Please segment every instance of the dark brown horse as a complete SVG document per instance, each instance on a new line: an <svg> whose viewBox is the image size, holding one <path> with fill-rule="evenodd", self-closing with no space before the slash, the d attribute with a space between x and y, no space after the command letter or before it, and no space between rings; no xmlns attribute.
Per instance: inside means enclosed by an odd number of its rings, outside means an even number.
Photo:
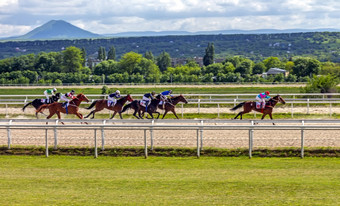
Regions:
<svg viewBox="0 0 340 206"><path fill-rule="evenodd" d="M121 119L123 119L121 113L122 109L124 105L127 101L132 102L133 100L130 95L129 93L128 95L119 99L114 106L108 106L108 100L102 99L104 100L98 100L94 101L88 108L85 109L90 109L94 107L95 105L95 109L90 112L85 118L89 117L92 113L92 115L91 119L93 119L96 112L98 112L104 109L105 108L114 111L114 112L111 118L109 119L112 119L118 112Z"/></svg>
<svg viewBox="0 0 340 206"><path fill-rule="evenodd" d="M179 119L175 111L175 106L180 102L186 103L187 104L188 102L183 95L178 95L180 96L173 97L169 99L164 103L164 107L163 109L162 105L159 105L158 108L163 110L164 108L165 111L163 115L162 119L164 119L165 115L170 111L175 115L177 119Z"/></svg>
<svg viewBox="0 0 340 206"><path fill-rule="evenodd" d="M241 120L242 120L242 116L243 114L251 112L253 110L258 112L263 113L261 120L263 120L268 113L272 121L273 120L272 115L272 113L273 109L278 102L285 104L286 103L284 99L279 95L276 96L272 98L270 98L266 104L264 109L261 108L259 109L256 108L256 102L252 101L249 101L243 102L237 105L230 110L234 111L243 106L243 111L239 112L235 117L236 120L239 115ZM273 125L275 125L274 122Z"/></svg>
<svg viewBox="0 0 340 206"><path fill-rule="evenodd" d="M78 94L75 99L74 99L70 101L68 106L67 109L63 107L62 106L63 103L60 103L56 102L51 104L45 105L43 105L36 111L39 112L44 109L48 108L50 113L47 119L49 119L55 114L57 114L59 120L60 119L61 119L60 113L74 114L80 118L81 119L83 119L83 115L79 113L79 106L82 101L90 102L89 101L89 99L83 94ZM63 121L62 124L64 124Z"/></svg>
<svg viewBox="0 0 340 206"><path fill-rule="evenodd" d="M144 106L140 105L140 101L138 100L134 100L129 104L124 106L124 107L121 113L125 112L128 109L133 109L134 111L133 115L138 119L143 119L144 112L146 112L146 108ZM157 119L159 118L160 114L157 110L157 107L160 101L160 96L158 95L155 99L151 100L151 102L147 107L147 113L151 116L152 120L154 118L152 114L155 113L157 113L158 114ZM137 113L138 111L138 116L136 115ZM143 112L143 115L140 113Z"/></svg>

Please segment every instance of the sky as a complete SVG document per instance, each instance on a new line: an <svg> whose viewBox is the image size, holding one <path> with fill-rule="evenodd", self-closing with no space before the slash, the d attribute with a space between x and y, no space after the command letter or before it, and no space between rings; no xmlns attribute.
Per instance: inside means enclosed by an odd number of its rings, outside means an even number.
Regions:
<svg viewBox="0 0 340 206"><path fill-rule="evenodd" d="M0 37L5 37L22 35L51 20L64 20L76 26L94 33L103 34L112 34L121 32L144 31L187 31L191 32L239 29L245 30L268 29L306 29L329 28L340 29L340 0L0 0Z"/></svg>

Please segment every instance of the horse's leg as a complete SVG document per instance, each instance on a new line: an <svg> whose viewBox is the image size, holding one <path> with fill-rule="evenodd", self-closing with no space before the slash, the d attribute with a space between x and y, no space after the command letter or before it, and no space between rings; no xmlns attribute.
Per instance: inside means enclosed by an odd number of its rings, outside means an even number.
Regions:
<svg viewBox="0 0 340 206"><path fill-rule="evenodd" d="M120 112L118 113L121 119L124 119L122 117L122 113Z"/></svg>
<svg viewBox="0 0 340 206"><path fill-rule="evenodd" d="M114 111L114 112L111 118L109 119L114 119L112 118L116 115L117 111Z"/></svg>
<svg viewBox="0 0 340 206"><path fill-rule="evenodd" d="M240 112L233 118L236 119L237 119L238 116L240 116L242 112Z"/></svg>
<svg viewBox="0 0 340 206"><path fill-rule="evenodd" d="M173 114L174 114L177 119L179 119L174 109L172 110L171 110Z"/></svg>
<svg viewBox="0 0 340 206"><path fill-rule="evenodd" d="M272 113L269 113L269 115L271 119L272 120L273 120L272 115ZM273 124L274 125L275 125L274 121Z"/></svg>
<svg viewBox="0 0 340 206"><path fill-rule="evenodd" d="M92 114L93 114L93 118L92 116L93 119L94 115L93 113L94 111L93 109L88 115L83 118L87 118Z"/></svg>
<svg viewBox="0 0 340 206"><path fill-rule="evenodd" d="M58 111L56 112L59 120L61 119L61 116L60 111ZM61 121L61 122L64 126L64 122Z"/></svg>
<svg viewBox="0 0 340 206"><path fill-rule="evenodd" d="M155 113L159 114L158 115L156 119L159 119L160 113L156 111Z"/></svg>
<svg viewBox="0 0 340 206"><path fill-rule="evenodd" d="M165 115L168 113L168 109L167 111L166 109L163 115L162 119L164 119Z"/></svg>

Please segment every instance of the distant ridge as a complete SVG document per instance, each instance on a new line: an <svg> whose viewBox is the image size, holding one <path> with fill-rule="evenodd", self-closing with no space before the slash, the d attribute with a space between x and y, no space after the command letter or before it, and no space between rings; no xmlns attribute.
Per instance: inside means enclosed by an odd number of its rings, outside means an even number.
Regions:
<svg viewBox="0 0 340 206"><path fill-rule="evenodd" d="M326 28L322 28L318 29L286 29L282 30L274 29L269 29L247 30L227 30L205 31L192 32L184 31L161 31L157 32L153 31L146 31L126 32L110 34L103 34L103 36L108 37L131 37L152 36L162 36L183 35L208 35L229 34L269 34L290 33L295 33L316 32L340 32L340 29Z"/></svg>
<svg viewBox="0 0 340 206"><path fill-rule="evenodd" d="M17 40L27 40L48 39L64 39L95 38L102 37L101 35L89 32L73 25L65 21L61 20L52 20L48 22L24 35L15 37L6 38L6 39Z"/></svg>

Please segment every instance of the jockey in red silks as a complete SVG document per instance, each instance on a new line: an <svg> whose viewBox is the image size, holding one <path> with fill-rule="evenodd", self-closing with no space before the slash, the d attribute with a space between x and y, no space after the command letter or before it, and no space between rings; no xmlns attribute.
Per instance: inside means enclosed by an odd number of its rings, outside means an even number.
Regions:
<svg viewBox="0 0 340 206"><path fill-rule="evenodd" d="M261 107L263 110L265 107L266 102L265 99L269 99L271 97L267 95L269 95L269 91L265 91L267 92L260 93L260 94L256 96L256 101L257 99L259 103L260 102L262 106Z"/></svg>

